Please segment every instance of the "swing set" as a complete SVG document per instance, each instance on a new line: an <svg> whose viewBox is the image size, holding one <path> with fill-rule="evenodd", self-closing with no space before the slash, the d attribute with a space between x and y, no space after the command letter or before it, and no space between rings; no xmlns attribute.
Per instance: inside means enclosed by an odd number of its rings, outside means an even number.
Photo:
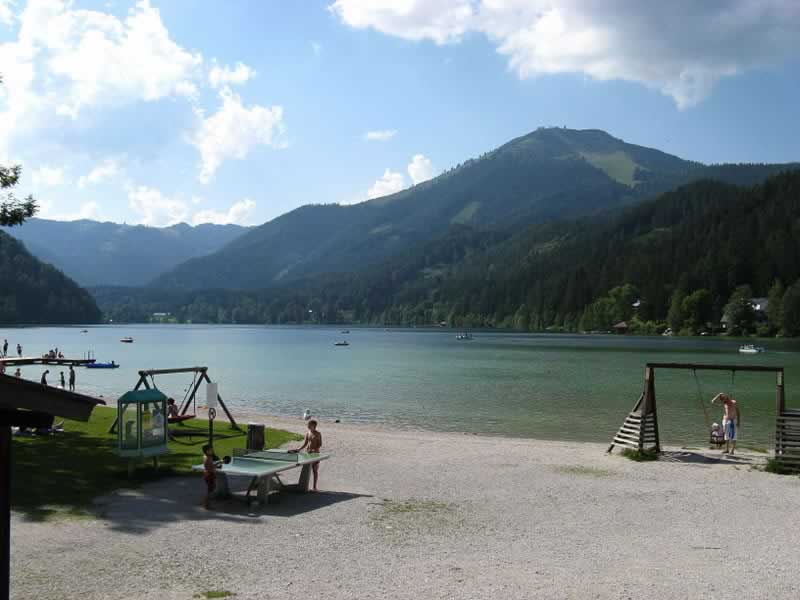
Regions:
<svg viewBox="0 0 800 600"><path fill-rule="evenodd" d="M704 402L702 389L697 374L699 370L720 371L730 371L732 375L732 385L735 390L735 372L751 372L776 373L776 421L774 459L786 470L800 471L800 409L786 408L784 384L784 368L756 365L719 365L684 363L647 363L645 369L644 388L638 400L615 435L607 451L611 452L616 445L640 451L661 453L655 387L655 369L679 369L692 370L697 387L698 399L703 409L707 428L710 430L710 418Z"/></svg>
<svg viewBox="0 0 800 600"><path fill-rule="evenodd" d="M202 382L212 383L207 374L208 367L189 367L185 368L139 370L139 379L134 388L134 392L140 388L151 389L158 389L156 383L155 376L188 373L193 373L192 383L187 387L185 394L178 408L178 416L168 417L168 424L174 424L195 418L197 414L197 407L196 398L198 390ZM232 428L236 430L242 431L225 404L221 396L217 395L217 403L223 410L229 421ZM115 433L118 421L116 418L110 428L108 433ZM192 413L188 412L191 407Z"/></svg>

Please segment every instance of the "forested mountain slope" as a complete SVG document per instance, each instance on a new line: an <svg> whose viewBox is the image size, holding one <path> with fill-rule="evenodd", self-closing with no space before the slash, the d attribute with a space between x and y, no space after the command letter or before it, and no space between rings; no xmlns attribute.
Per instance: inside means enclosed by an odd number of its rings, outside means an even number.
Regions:
<svg viewBox="0 0 800 600"><path fill-rule="evenodd" d="M101 313L91 295L54 267L39 260L30 254L21 243L0 230L0 324L53 324L92 323L99 322Z"/></svg>
<svg viewBox="0 0 800 600"><path fill-rule="evenodd" d="M760 186L742 187L706 180L692 183L644 203L607 214L532 226L515 234L458 227L401 255L356 273L318 276L269 290L247 292L217 291L165 293L159 290L105 290L99 296L102 307L120 317L123 305L132 321L147 316L138 309L168 310L181 320L256 322L349 322L428 325L446 321L453 326L490 326L537 330L555 327L569 329L607 329L615 319L633 317L633 300L641 300L635 316L642 320L665 320L674 300L705 290L704 319L718 322L725 304L737 286L749 285L755 295L766 296L776 278L790 286L800 279L800 170L772 177ZM619 311L605 309L612 303L622 304Z"/></svg>
<svg viewBox="0 0 800 600"><path fill-rule="evenodd" d="M184 223L164 228L129 225L88 220L58 221L34 218L17 227L5 229L9 234L24 242L29 251L39 258L56 266L82 285L143 285L161 273L193 257L205 255L216 251L248 229L237 225L222 225L204 224L192 227Z"/></svg>
<svg viewBox="0 0 800 600"><path fill-rule="evenodd" d="M519 138L424 183L386 197L351 206L327 205L306 205L250 231L213 254L187 262L155 280L153 286L177 289L240 288L266 288L320 273L356 272L445 234L450 227L461 225L481 230L514 230L532 223L591 214L637 201L703 176L707 169L723 179L734 176L739 180L758 181L779 167L767 165L709 167L654 150L626 143L602 131L544 128Z"/></svg>

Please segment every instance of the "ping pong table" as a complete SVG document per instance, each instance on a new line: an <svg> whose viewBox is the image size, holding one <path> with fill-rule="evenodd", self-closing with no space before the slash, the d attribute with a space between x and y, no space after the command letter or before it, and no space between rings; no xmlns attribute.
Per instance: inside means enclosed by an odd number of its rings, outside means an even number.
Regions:
<svg viewBox="0 0 800 600"><path fill-rule="evenodd" d="M229 463L223 463L217 470L215 497L226 497L231 495L228 477L242 477L250 479L245 498L249 500L251 493L256 490L258 503L267 503L271 491L278 491L292 487L295 491L308 492L311 464L330 458L330 454L291 453L283 450L240 451L236 450ZM297 468L301 469L299 483L293 486L286 485L280 478L280 474ZM193 466L193 471L203 471L203 464Z"/></svg>

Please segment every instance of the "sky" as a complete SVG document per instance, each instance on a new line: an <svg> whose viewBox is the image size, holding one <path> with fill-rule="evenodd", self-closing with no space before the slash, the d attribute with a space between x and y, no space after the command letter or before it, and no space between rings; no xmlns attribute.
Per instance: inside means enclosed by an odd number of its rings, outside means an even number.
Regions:
<svg viewBox="0 0 800 600"><path fill-rule="evenodd" d="M83 218L159 226L180 222L260 224L304 204L360 202L404 189L541 126L602 129L619 138L704 163L800 161L800 4L799 0L675 0L669 3L609 0L0 0L0 161L24 166L19 194L32 193L40 205L40 217L68 220Z"/></svg>

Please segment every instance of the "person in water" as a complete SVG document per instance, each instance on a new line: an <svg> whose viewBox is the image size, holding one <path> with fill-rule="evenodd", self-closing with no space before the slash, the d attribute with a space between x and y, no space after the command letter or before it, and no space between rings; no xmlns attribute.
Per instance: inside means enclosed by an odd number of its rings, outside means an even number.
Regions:
<svg viewBox="0 0 800 600"><path fill-rule="evenodd" d="M69 383L69 391L73 392L75 391L76 375L74 369L72 365L70 365L69 368L69 375L68 379Z"/></svg>
<svg viewBox="0 0 800 600"><path fill-rule="evenodd" d="M60 378L59 382L61 389L65 389L66 385L65 376L63 371L61 371L60 374Z"/></svg>
<svg viewBox="0 0 800 600"><path fill-rule="evenodd" d="M722 453L727 453L734 454L735 452L738 430L741 421L740 416L740 412L737 401L729 395L725 393L720 393L712 399L712 404L716 404L720 401L723 405L723 415L722 424L726 448Z"/></svg>
<svg viewBox="0 0 800 600"><path fill-rule="evenodd" d="M315 454L320 452L322 445L322 435L317 429L318 424L316 420L312 419L307 423L308 431L305 436L303 445L296 449L289 451L296 453L303 451L305 448L307 453ZM312 491L317 492L319 469L319 460L311 465L313 476L313 484Z"/></svg>

